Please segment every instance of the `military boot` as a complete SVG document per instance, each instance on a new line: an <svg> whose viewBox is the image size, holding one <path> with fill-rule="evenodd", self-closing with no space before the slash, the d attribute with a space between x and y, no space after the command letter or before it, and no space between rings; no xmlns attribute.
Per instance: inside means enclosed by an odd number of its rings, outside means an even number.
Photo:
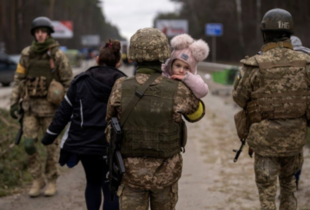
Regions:
<svg viewBox="0 0 310 210"><path fill-rule="evenodd" d="M29 192L29 196L32 197L38 197L40 195L40 191L45 185L45 181L43 177L40 178L33 181L32 186Z"/></svg>
<svg viewBox="0 0 310 210"><path fill-rule="evenodd" d="M44 193L45 196L51 196L55 195L56 191L57 191L56 180L49 180L47 184L47 186Z"/></svg>

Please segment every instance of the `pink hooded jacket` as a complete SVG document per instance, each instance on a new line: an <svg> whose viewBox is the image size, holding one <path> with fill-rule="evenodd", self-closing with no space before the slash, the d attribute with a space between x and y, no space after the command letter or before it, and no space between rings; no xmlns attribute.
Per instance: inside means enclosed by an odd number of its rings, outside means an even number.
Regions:
<svg viewBox="0 0 310 210"><path fill-rule="evenodd" d="M201 98L205 97L208 93L209 91L208 86L203 80L200 75L195 74L195 75L190 72L187 72L183 80L181 81L183 82L188 86L197 98ZM162 71L163 71L162 75L167 77L170 78L171 76L170 72L167 71L166 65L168 61L168 59L165 64L162 64Z"/></svg>

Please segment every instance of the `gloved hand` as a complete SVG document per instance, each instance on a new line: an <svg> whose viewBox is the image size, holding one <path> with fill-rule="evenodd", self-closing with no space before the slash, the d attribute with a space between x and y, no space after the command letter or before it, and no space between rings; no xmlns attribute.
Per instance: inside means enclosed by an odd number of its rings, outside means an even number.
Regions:
<svg viewBox="0 0 310 210"><path fill-rule="evenodd" d="M18 112L19 108L18 103L13 104L10 108L10 114L13 119L18 119Z"/></svg>
<svg viewBox="0 0 310 210"><path fill-rule="evenodd" d="M57 135L53 135L46 133L45 134L42 140L41 139L41 143L45 145L49 145L53 143L57 137Z"/></svg>
<svg viewBox="0 0 310 210"><path fill-rule="evenodd" d="M250 147L249 146L248 153L251 158L252 158L254 152L252 148Z"/></svg>

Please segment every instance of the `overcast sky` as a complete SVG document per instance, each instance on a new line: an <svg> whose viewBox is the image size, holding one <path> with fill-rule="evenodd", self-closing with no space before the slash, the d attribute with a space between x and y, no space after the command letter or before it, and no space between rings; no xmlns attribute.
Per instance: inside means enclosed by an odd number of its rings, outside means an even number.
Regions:
<svg viewBox="0 0 310 210"><path fill-rule="evenodd" d="M153 20L159 12L168 12L175 11L179 9L179 5L169 0L102 0L102 7L106 18L109 22L118 27L120 34L124 37L129 41L130 38L138 29L148 27L153 27Z"/></svg>

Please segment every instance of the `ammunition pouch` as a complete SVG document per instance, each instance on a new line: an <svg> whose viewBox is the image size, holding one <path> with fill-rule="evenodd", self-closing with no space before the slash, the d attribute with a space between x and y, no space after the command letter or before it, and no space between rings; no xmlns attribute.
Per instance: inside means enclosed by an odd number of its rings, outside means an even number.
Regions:
<svg viewBox="0 0 310 210"><path fill-rule="evenodd" d="M47 81L46 77L42 76L38 77L28 78L26 82L26 95L30 97L31 98L39 98L46 97L47 93Z"/></svg>
<svg viewBox="0 0 310 210"><path fill-rule="evenodd" d="M60 105L60 104L64 97L65 93L63 85L59 82L54 79L53 79L50 84L47 93L47 101L57 106Z"/></svg>
<svg viewBox="0 0 310 210"><path fill-rule="evenodd" d="M247 104L247 112L249 116L251 123L259 122L265 119L269 119L273 120L280 119L289 119L298 118L302 117L306 115L309 120L310 118L310 108L309 101L310 91L295 91L297 92L283 93L272 93L268 94L262 93L256 93L252 94L252 99L254 99Z"/></svg>
<svg viewBox="0 0 310 210"><path fill-rule="evenodd" d="M245 110L242 110L240 111L234 115L235 124L237 132L238 135L240 139L246 139L248 135L250 126L250 122L246 112Z"/></svg>

